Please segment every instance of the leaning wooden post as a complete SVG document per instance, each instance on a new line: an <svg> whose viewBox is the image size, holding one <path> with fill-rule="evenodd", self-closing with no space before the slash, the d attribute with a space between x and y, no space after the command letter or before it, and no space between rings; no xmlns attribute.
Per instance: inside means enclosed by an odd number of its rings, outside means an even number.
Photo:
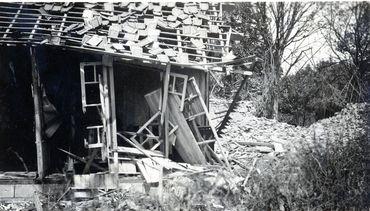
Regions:
<svg viewBox="0 0 370 211"><path fill-rule="evenodd" d="M110 88L110 95L111 115L110 119L111 127L112 139L111 137L114 153L114 162L115 174L117 181L117 186L119 186L119 166L118 151L117 134L116 115L116 109L115 104L116 106L115 95L114 77L113 60L112 58L112 64L109 68L109 76L110 80L109 84Z"/></svg>
<svg viewBox="0 0 370 211"><path fill-rule="evenodd" d="M167 111L168 97L169 81L170 75L171 65L169 62L166 66L166 68L165 72L163 76L163 90L161 112L160 124L162 129L162 134L164 146L164 154L167 159L169 156L169 143L168 139L169 129L169 123L168 121L169 115Z"/></svg>
<svg viewBox="0 0 370 211"><path fill-rule="evenodd" d="M108 144L108 155L109 157L109 148L112 149L113 153L113 165L110 173L114 172L117 187L119 187L119 168L118 149L117 136L116 117L115 96L114 72L113 65L113 57L105 55L103 55L103 68L106 68L106 70L109 76L109 80L108 85L109 83L109 99L107 103L110 105L107 105L107 106L110 112L109 113L107 119L108 117L108 122L109 134L106 135L110 137L109 139L110 141ZM108 157L108 162L110 158Z"/></svg>
<svg viewBox="0 0 370 211"><path fill-rule="evenodd" d="M32 92L34 104L35 118L35 132L37 156L38 179L43 179L46 175L47 164L46 151L46 147L44 139L43 141L42 114L42 102L40 86L40 81L39 72L37 67L35 53L35 49L32 47L30 47L31 64L32 70Z"/></svg>

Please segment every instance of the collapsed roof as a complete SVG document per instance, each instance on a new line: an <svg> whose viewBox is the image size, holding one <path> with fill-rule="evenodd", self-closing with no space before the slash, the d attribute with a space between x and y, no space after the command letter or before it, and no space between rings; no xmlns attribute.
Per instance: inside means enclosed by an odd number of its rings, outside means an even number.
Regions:
<svg viewBox="0 0 370 211"><path fill-rule="evenodd" d="M123 58L135 59L157 63L169 63L184 66L200 66L233 62L235 57L230 50L230 39L232 32L231 28L222 21L222 3L197 2L193 3L167 2L147 3L134 2L108 3L78 3L60 2L58 3L0 3L0 45L23 44L60 46L64 48L108 54Z"/></svg>

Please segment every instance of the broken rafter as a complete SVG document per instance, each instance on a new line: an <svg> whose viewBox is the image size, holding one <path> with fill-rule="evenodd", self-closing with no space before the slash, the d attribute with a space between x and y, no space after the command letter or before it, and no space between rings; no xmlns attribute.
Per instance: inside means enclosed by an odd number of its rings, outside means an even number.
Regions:
<svg viewBox="0 0 370 211"><path fill-rule="evenodd" d="M140 53L133 52L134 45L126 45L120 42L125 42L127 38L122 38L123 32L119 30L116 31L108 37L108 28L114 24L123 24L127 23L132 24L134 28L144 30L146 26L149 28L151 21L158 21L146 11L145 5L137 8L131 4L111 4L108 8L106 4L97 4L93 8L77 6L78 4L64 8L60 6L63 9L57 11L52 8L53 14L49 14L50 4L47 10L43 5L29 3L24 5L18 16L16 16L17 12L21 4L17 3L0 3L0 23L5 25L0 27L0 33L4 38L0 39L0 43L8 44L15 44L30 43L34 45L44 44L48 44L77 49L83 51L90 51L94 46L84 45L82 37L85 34L99 35L108 40L107 44L101 44L94 49L102 53L115 52L113 55L129 58L135 58L148 61L158 62L164 53L160 51L153 55L144 53L148 50L151 51L151 42L145 39L145 33L140 32L142 37L131 42L135 43L140 42L142 48L147 49ZM221 43L227 41L228 37L224 37L226 31L229 32L230 27L222 25L223 21L219 20L218 12L205 10L199 3L194 3L195 8L191 8L190 16L196 16L189 19L189 23L192 28L190 33L183 31L180 24L187 24L176 18L179 16L173 14L172 8L177 9L179 15L182 10L189 9L181 4L175 4L169 8L165 7L159 9L159 12L164 14L164 18L162 22L155 24L154 29L160 32L155 37L154 42L158 42L161 48L173 49L179 57L169 57L170 64L185 66L192 63L202 65L219 61L224 55L226 46ZM211 36L207 36L207 33L214 24L218 24L218 37ZM203 40L202 49L192 46L196 42L188 40L190 38L199 39ZM123 45L119 49L110 47L115 44ZM91 11L86 17L85 10ZM218 11L221 7L214 7L214 10ZM12 20L9 15L15 16ZM168 27L171 23L174 28ZM168 23L166 17L170 17ZM145 58L148 57L155 57L152 59ZM184 44L178 46L179 42ZM181 51L181 55L177 53ZM217 16L211 15L213 13Z"/></svg>
<svg viewBox="0 0 370 211"><path fill-rule="evenodd" d="M7 28L6 32L9 32L10 30L11 29L8 29L13 26L16 20L20 14L20 12L21 12L23 8L23 4L21 4L18 9L16 13L12 19L11 23L9 24L9 28L8 28ZM3 37L5 38L7 35L6 33Z"/></svg>
<svg viewBox="0 0 370 211"><path fill-rule="evenodd" d="M229 120L229 116L231 113L235 108L239 99L239 95L241 91L247 82L248 78L248 75L244 75L243 78L243 79L237 91L233 97L233 100L228 109L225 115L218 128L217 129L217 134L221 134L223 129L225 128ZM253 72L255 67L255 61L252 65L251 71Z"/></svg>
<svg viewBox="0 0 370 211"><path fill-rule="evenodd" d="M147 154L147 151L142 149L135 144L129 139L127 138L123 135L119 133L117 133L118 137L122 138L124 140L139 151L144 154L144 155L152 160L157 163L158 162L154 159L153 158L148 152Z"/></svg>

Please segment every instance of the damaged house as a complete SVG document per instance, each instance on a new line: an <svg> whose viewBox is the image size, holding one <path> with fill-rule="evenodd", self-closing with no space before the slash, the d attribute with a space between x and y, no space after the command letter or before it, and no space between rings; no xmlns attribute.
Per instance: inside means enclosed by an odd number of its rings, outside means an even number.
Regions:
<svg viewBox="0 0 370 211"><path fill-rule="evenodd" d="M208 113L209 81L215 71L229 74L237 71L231 67L254 63L253 57L238 59L231 53L231 45L237 34L222 21L222 12L228 5L201 2L191 3L135 3L124 2L120 3L0 3L0 43L1 101L5 106L0 108L2 122L8 122L2 126L0 171L27 171L26 176L36 182L52 180L54 174L63 172L72 176L74 190L87 189L107 189L124 188L138 181L143 181L147 184L157 184L163 169L185 169L189 167L184 163L202 165L208 163L229 166L221 147L217 146L219 137ZM12 174L4 174L1 178L9 178Z"/></svg>

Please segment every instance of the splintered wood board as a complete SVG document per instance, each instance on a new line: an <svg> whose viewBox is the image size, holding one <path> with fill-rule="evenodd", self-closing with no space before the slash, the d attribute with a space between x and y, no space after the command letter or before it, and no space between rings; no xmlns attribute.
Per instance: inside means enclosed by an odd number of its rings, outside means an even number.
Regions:
<svg viewBox="0 0 370 211"><path fill-rule="evenodd" d="M152 183L156 183L160 181L161 179L161 166L160 166L152 160L147 158L145 158L137 161L137 163L136 163L141 173L145 180L148 184Z"/></svg>

